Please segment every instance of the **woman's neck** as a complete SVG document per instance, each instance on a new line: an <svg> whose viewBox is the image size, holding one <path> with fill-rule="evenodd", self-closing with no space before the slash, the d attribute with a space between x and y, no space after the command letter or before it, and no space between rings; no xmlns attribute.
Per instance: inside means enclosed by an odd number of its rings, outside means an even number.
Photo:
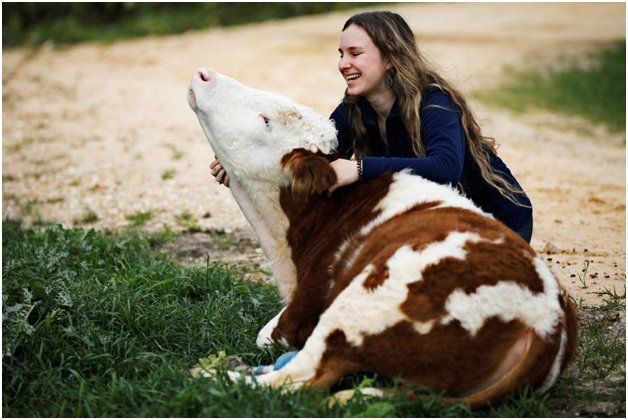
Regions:
<svg viewBox="0 0 628 420"><path fill-rule="evenodd" d="M391 90L387 89L387 90L376 95L373 95L367 98L366 98L371 106L374 110L378 116L380 121L385 121L396 99L396 98Z"/></svg>

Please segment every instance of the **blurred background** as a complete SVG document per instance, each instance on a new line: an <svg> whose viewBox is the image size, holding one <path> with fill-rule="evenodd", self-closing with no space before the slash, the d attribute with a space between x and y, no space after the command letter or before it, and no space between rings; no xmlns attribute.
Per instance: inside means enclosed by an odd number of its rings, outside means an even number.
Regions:
<svg viewBox="0 0 628 420"><path fill-rule="evenodd" d="M132 2L82 3L43 3L18 3L8 4L3 10L3 46L38 45L50 40L56 44L74 43L84 41L112 41L139 36L172 34L211 27L237 25L274 19L283 19L303 15L307 15L354 8L370 4L365 2L345 3L318 2L300 3L240 3L236 2L222 3L136 3Z"/></svg>

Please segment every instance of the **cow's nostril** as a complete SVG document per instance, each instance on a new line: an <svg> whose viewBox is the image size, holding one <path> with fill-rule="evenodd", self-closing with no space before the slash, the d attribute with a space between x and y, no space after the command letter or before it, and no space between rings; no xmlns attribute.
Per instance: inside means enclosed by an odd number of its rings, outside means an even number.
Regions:
<svg viewBox="0 0 628 420"><path fill-rule="evenodd" d="M211 77L209 73L205 71L199 71L198 74L199 78L204 81L208 83L211 79Z"/></svg>

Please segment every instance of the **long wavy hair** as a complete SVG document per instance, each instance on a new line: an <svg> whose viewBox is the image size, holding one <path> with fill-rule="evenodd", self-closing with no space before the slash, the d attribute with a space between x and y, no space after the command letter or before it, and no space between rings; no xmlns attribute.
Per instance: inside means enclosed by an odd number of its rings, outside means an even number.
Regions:
<svg viewBox="0 0 628 420"><path fill-rule="evenodd" d="M479 168L483 179L513 203L521 205L515 196L524 192L511 183L499 172L492 168L488 152L496 153L495 138L483 136L478 123L462 94L436 72L419 51L412 31L404 19L398 14L386 11L376 11L356 14L345 23L343 31L354 24L365 30L381 53L382 58L390 60L392 67L390 76L394 81L391 89L396 97L402 120L411 139L415 155L421 157L425 156L425 151L421 136L420 106L423 92L428 86L436 86L451 98L461 119L469 151ZM354 138L353 150L357 158L365 156L369 153L367 132L362 120L362 113L359 103L360 97L350 95L345 91L344 102L348 103L350 123Z"/></svg>

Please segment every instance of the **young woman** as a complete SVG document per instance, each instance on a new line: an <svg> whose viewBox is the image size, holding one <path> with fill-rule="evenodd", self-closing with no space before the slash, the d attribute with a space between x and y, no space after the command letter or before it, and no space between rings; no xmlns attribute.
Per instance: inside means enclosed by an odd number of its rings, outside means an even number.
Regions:
<svg viewBox="0 0 628 420"><path fill-rule="evenodd" d="M332 163L338 177L338 182L331 191L362 179L371 179L385 172L395 172L407 169L435 182L455 185L484 210L492 214L529 242L531 238L533 224L531 203L509 170L496 153L494 140L483 136L476 120L462 95L432 69L418 51L414 35L405 20L396 13L378 11L358 14L350 18L344 25L339 46L339 70L348 86L343 100L330 117L337 124L339 144L338 151L343 158Z"/></svg>
<svg viewBox="0 0 628 420"><path fill-rule="evenodd" d="M339 69L347 84L344 99L331 116L337 126L339 143L338 152L343 158L332 162L338 181L331 191L362 179L367 180L386 172L396 172L406 169L438 183L455 185L485 211L492 214L529 242L531 238L533 225L531 202L503 162L496 154L494 140L483 136L476 120L462 95L428 66L418 50L413 33L403 18L395 13L379 11L358 14L350 18L343 27L339 49L340 56ZM228 185L229 179L219 161L215 160L209 167L218 182Z"/></svg>

